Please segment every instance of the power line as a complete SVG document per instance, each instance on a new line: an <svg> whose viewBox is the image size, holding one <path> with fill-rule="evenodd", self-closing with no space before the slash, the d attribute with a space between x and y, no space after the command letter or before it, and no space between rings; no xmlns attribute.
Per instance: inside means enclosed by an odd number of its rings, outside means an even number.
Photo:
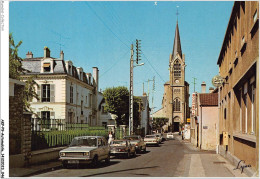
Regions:
<svg viewBox="0 0 260 179"><path fill-rule="evenodd" d="M143 52L142 50L142 53L145 58L148 62L149 64L157 74L164 83L165 83L165 81L157 71L150 62L148 58L147 58Z"/></svg>
<svg viewBox="0 0 260 179"><path fill-rule="evenodd" d="M85 3L90 9L97 17L105 26L119 41L127 47L128 50L129 46L130 45L128 45L119 38L111 29L104 21L96 12L88 3L89 2L85 2Z"/></svg>
<svg viewBox="0 0 260 179"><path fill-rule="evenodd" d="M124 52L124 55L119 58L115 63L111 65L111 67L107 69L104 73L100 75L100 78L106 73L112 69L114 67L115 67L118 62L122 59L123 59L123 57L130 51L127 50L125 54Z"/></svg>

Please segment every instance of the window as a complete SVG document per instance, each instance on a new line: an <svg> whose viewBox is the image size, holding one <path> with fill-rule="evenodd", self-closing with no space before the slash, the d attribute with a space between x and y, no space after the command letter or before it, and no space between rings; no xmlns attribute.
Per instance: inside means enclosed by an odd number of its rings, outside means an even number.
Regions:
<svg viewBox="0 0 260 179"><path fill-rule="evenodd" d="M178 60L174 63L174 77L176 78L180 78L181 76L181 65Z"/></svg>
<svg viewBox="0 0 260 179"><path fill-rule="evenodd" d="M85 104L87 105L88 101L88 97L86 96Z"/></svg>
<svg viewBox="0 0 260 179"><path fill-rule="evenodd" d="M105 106L101 106L101 110L102 114L106 114L104 107Z"/></svg>
<svg viewBox="0 0 260 179"><path fill-rule="evenodd" d="M251 134L255 134L256 128L256 112L255 97L255 86L256 85L252 84L251 89L251 112L252 110L251 119L251 125L252 123L251 130Z"/></svg>
<svg viewBox="0 0 260 179"><path fill-rule="evenodd" d="M68 74L71 74L71 66L69 64L68 69Z"/></svg>
<svg viewBox="0 0 260 179"><path fill-rule="evenodd" d="M240 113L240 132L242 132L242 88L240 88L239 91L239 95L240 95L239 99Z"/></svg>
<svg viewBox="0 0 260 179"><path fill-rule="evenodd" d="M83 115L83 100L81 100L81 115Z"/></svg>
<svg viewBox="0 0 260 179"><path fill-rule="evenodd" d="M256 22L258 17L257 18L257 14L258 16L257 9L253 16L253 18L254 24Z"/></svg>
<svg viewBox="0 0 260 179"><path fill-rule="evenodd" d="M50 63L44 63L43 66L43 71L46 72L50 72L51 68L49 67L51 66Z"/></svg>
<svg viewBox="0 0 260 179"><path fill-rule="evenodd" d="M92 94L89 94L89 107L92 107Z"/></svg>
<svg viewBox="0 0 260 179"><path fill-rule="evenodd" d="M50 129L51 125L50 127L51 124L50 119L50 111L42 111L41 113L42 119L41 126L46 129Z"/></svg>
<svg viewBox="0 0 260 179"><path fill-rule="evenodd" d="M224 108L224 119L226 119L226 108Z"/></svg>
<svg viewBox="0 0 260 179"><path fill-rule="evenodd" d="M102 122L102 126L105 127L107 126L107 122Z"/></svg>
<svg viewBox="0 0 260 179"><path fill-rule="evenodd" d="M73 123L73 112L68 112L68 121L69 123Z"/></svg>
<svg viewBox="0 0 260 179"><path fill-rule="evenodd" d="M70 103L73 103L73 86L71 84L70 89Z"/></svg>
<svg viewBox="0 0 260 179"><path fill-rule="evenodd" d="M175 99L173 103L173 111L180 111L180 103L179 99Z"/></svg>
<svg viewBox="0 0 260 179"><path fill-rule="evenodd" d="M43 84L42 87L42 102L50 102L50 84Z"/></svg>

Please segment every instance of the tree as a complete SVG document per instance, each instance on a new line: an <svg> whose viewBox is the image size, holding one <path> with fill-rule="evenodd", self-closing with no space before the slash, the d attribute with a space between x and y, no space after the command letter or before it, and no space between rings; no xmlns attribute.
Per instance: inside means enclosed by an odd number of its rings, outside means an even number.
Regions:
<svg viewBox="0 0 260 179"><path fill-rule="evenodd" d="M105 106L105 111L116 115L117 117L116 119L117 125L127 125L127 123L126 119L128 115L129 105L129 92L127 88L122 86L118 86L120 87L114 87L105 89L103 93L105 100L106 105Z"/></svg>
<svg viewBox="0 0 260 179"><path fill-rule="evenodd" d="M118 86L120 87L114 87L105 89L103 93L103 95L105 99L105 111L116 115L117 117L116 119L117 125L129 125L129 92L127 88L123 86ZM140 117L139 108L139 102L141 102L141 99L137 97L134 97L134 110L133 108L134 114L133 113L134 123L134 128L135 130L139 124L140 126L140 120L139 115Z"/></svg>
<svg viewBox="0 0 260 179"><path fill-rule="evenodd" d="M159 130L170 120L168 118L162 117L155 117L154 119L153 117L153 121L152 125L154 130Z"/></svg>
<svg viewBox="0 0 260 179"><path fill-rule="evenodd" d="M22 67L22 63L23 59L18 55L18 48L21 46L22 42L20 40L16 46L11 32L9 35L9 78L18 79L16 80L21 80L21 75L25 73L25 72L29 72ZM34 79L36 76L34 75L32 76L30 76L25 82L26 84L24 89L23 104L24 110L29 110L31 113L32 111L30 107L30 101L34 98L39 99L35 89L34 87L39 85L34 81Z"/></svg>

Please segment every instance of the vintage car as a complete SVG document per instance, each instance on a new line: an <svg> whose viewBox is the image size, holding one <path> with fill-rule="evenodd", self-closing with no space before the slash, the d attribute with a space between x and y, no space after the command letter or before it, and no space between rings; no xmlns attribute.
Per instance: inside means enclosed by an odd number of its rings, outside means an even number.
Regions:
<svg viewBox="0 0 260 179"><path fill-rule="evenodd" d="M130 141L128 140L122 139L124 140L115 140L111 142L110 147L110 155L117 156L121 156L123 155L127 157L128 158L130 158L132 154L133 157L134 155L135 157L136 153L135 145L130 143Z"/></svg>
<svg viewBox="0 0 260 179"><path fill-rule="evenodd" d="M161 133L157 133L155 135L158 139L160 144L161 142L162 144L162 134Z"/></svg>
<svg viewBox="0 0 260 179"><path fill-rule="evenodd" d="M59 156L60 156L59 160L61 160L64 168L67 168L68 165L73 164L90 164L94 167L96 167L101 160L105 160L106 164L110 162L110 149L106 139L104 137L100 136L81 136L79 137L75 137L72 141L68 148L64 149L59 152Z"/></svg>
<svg viewBox="0 0 260 179"><path fill-rule="evenodd" d="M166 135L167 140L172 139L174 139L173 133L167 133L167 137Z"/></svg>
<svg viewBox="0 0 260 179"><path fill-rule="evenodd" d="M146 135L144 139L144 143L145 142L147 146L150 145L154 145L159 146L159 139L155 136L157 135Z"/></svg>
<svg viewBox="0 0 260 179"><path fill-rule="evenodd" d="M142 151L146 152L146 143L145 145L144 141L140 135L133 135L129 136L125 136L124 139L126 139L130 140L131 144L134 144L136 149L137 154L138 153Z"/></svg>

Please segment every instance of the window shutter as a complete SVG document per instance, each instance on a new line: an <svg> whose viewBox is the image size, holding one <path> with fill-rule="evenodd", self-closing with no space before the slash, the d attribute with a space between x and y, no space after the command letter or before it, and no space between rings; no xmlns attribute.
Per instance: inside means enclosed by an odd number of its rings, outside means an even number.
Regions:
<svg viewBox="0 0 260 179"><path fill-rule="evenodd" d="M50 86L50 102L55 102L55 86L56 85L52 84Z"/></svg>
<svg viewBox="0 0 260 179"><path fill-rule="evenodd" d="M55 112L50 112L50 117L51 119L55 119Z"/></svg>
<svg viewBox="0 0 260 179"><path fill-rule="evenodd" d="M36 101L40 102L41 100L41 86L40 84L37 88L37 94L39 99Z"/></svg>

